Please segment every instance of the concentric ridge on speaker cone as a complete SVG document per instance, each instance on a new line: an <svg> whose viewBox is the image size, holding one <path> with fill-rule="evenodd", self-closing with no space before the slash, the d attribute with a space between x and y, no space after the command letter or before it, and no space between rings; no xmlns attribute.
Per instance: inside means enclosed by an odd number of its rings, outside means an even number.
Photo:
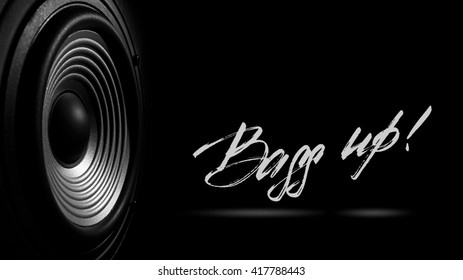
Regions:
<svg viewBox="0 0 463 280"><path fill-rule="evenodd" d="M46 173L53 196L64 216L72 222L81 226L92 226L103 220L112 210L122 190L127 172L130 154L128 126L124 98L118 72L103 38L95 32L83 30L72 34L64 43L54 61L49 74L43 107L42 129L43 145ZM78 163L71 167L67 166L53 155L49 139L49 123L51 109L55 101L62 93L72 91L84 100L85 105L88 109L91 120L90 135L87 148L84 155Z"/></svg>

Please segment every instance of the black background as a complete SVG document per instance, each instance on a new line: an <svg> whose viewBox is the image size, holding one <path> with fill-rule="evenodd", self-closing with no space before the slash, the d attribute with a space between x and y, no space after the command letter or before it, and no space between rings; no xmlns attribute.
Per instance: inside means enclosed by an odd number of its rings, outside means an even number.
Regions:
<svg viewBox="0 0 463 280"><path fill-rule="evenodd" d="M136 34L141 54L145 88L150 100L148 159L132 226L117 256L121 259L451 259L461 258L460 202L459 163L459 129L457 89L451 84L455 77L454 37L450 20L433 7L404 9L353 7L330 7L324 9L304 7L258 6L224 4L219 6L191 4L153 7L139 6L131 7L132 17L130 23ZM210 187L204 181L205 175L220 165L229 143L212 148L194 159L193 153L201 146L237 131L242 121L248 126L260 126L263 130L261 137L269 146L270 153L282 147L291 158L302 145L325 144L325 153L319 163L311 166L305 189L299 198L284 197L279 203L267 199L267 189L277 181L269 178L257 181L254 176L236 187L224 189ZM362 129L359 139L384 130L400 110L405 111L398 124L401 139L387 151L376 154L356 181L349 179L364 159L353 154L345 160L341 160L341 151L357 127ZM219 217L204 215L220 209L280 209L317 210L320 214L315 216L259 218ZM407 215L385 218L346 217L341 214L350 209L398 209ZM430 105L433 113L408 141L408 132ZM280 173L287 172L288 162ZM404 149L408 142L410 151Z"/></svg>

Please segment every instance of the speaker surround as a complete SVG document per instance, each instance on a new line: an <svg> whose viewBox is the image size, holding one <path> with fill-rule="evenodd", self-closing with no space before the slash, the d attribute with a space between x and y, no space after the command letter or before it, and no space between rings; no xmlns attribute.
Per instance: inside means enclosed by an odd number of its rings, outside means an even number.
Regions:
<svg viewBox="0 0 463 280"><path fill-rule="evenodd" d="M2 119L4 136L2 141L6 172L3 180L8 183L4 189L8 203L14 213L14 219L27 244L27 250L31 256L43 257L88 258L110 257L115 253L128 227L133 210L142 159L143 139L143 95L138 64L133 64L133 58L139 58L124 20L116 4L108 0L61 1L49 0L30 7L31 16L25 16L23 29L19 24L16 31L17 42L10 45L11 61L2 66L8 71L3 99ZM24 10L28 5L17 0L12 6L24 4Z"/></svg>

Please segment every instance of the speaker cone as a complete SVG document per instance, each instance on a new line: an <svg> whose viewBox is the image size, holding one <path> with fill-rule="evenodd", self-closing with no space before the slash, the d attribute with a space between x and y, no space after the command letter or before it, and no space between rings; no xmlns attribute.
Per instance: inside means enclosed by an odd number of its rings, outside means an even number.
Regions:
<svg viewBox="0 0 463 280"><path fill-rule="evenodd" d="M123 92L115 65L103 40L98 34L87 31L78 31L67 38L54 60L48 76L42 112L42 139L46 172L50 186L60 209L69 220L81 226L95 225L106 217L114 206L121 191L127 171L130 154L128 126ZM70 120L64 125L53 127L48 125L64 120ZM68 115L60 116L58 111L68 111ZM50 141L52 135L58 135L54 143ZM53 153L56 149L60 153ZM63 135L68 137L58 137Z"/></svg>
<svg viewBox="0 0 463 280"><path fill-rule="evenodd" d="M124 20L117 7L112 1L87 0L79 1L58 1L50 0L30 9L36 11L29 17L25 16L25 25L17 24L16 41L10 45L11 61L2 65L7 74L6 83L2 80L2 86L5 90L2 107L4 172L4 191L18 227L29 245L32 256L82 258L112 256L117 249L127 229L132 213L141 163L143 140L143 100L138 65L138 56ZM9 6L19 8L23 1L17 1Z"/></svg>

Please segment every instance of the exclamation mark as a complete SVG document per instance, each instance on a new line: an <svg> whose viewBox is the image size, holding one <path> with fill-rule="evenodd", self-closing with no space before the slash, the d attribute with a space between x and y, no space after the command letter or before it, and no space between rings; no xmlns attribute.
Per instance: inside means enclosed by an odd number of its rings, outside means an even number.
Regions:
<svg viewBox="0 0 463 280"><path fill-rule="evenodd" d="M416 123L412 129L411 130L407 137L407 141L415 132L423 123L428 117L430 114L432 110L432 108L430 105L428 108ZM407 142L406 147L406 151L409 151L409 146Z"/></svg>

